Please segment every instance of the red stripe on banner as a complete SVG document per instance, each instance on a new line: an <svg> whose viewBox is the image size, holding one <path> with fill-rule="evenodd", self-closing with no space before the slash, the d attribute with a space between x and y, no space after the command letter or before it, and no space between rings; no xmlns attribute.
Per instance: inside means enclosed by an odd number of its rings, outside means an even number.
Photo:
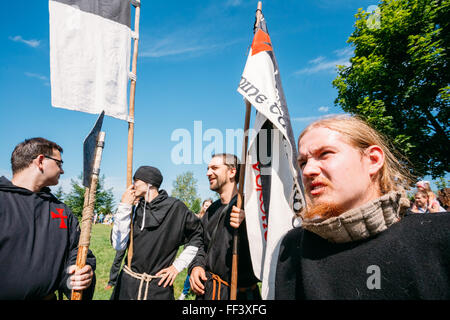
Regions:
<svg viewBox="0 0 450 320"><path fill-rule="evenodd" d="M272 51L272 46L271 42L270 37L267 33L259 29L256 33L253 40L251 48L252 48L252 56L260 52L265 51Z"/></svg>
<svg viewBox="0 0 450 320"><path fill-rule="evenodd" d="M264 209L264 204L262 190L262 186L260 182L261 180L261 176L259 166L259 162L258 162L254 164L253 163L252 168L259 173L256 174L255 182L256 188L255 188L257 192L260 192L259 197L259 208L262 215L261 214L262 225L265 230L264 234L264 238L267 242L267 227L268 227L267 223L263 223L268 221L266 221L267 217L266 213Z"/></svg>

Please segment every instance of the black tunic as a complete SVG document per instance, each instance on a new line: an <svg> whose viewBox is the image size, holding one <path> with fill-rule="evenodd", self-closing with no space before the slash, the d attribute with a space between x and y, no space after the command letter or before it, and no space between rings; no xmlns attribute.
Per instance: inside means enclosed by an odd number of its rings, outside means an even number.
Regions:
<svg viewBox="0 0 450 320"><path fill-rule="evenodd" d="M231 200L229 205L222 204L220 200L215 201L208 209L202 218L202 222L204 230L203 238L204 242L189 267L189 275L194 267L199 266L203 267L207 273L208 280L205 285L205 295L197 298L208 300L212 298L212 287L211 272L217 275L229 284L231 283L232 258L232 251L234 228L230 226L230 216L233 205L236 205L237 199L237 195ZM238 288L247 288L256 284L258 280L254 275L251 260L246 229L245 219L241 224L238 230L239 238L239 243L238 250L239 254L238 267ZM221 300L229 299L229 288L225 286L221 286ZM212 236L214 238L211 242Z"/></svg>
<svg viewBox="0 0 450 320"><path fill-rule="evenodd" d="M148 203L142 199L136 209L133 225L133 245L134 249L131 266L132 271L140 274L144 273L154 275L161 270L172 265L175 259L179 247L183 245L199 247L202 242L202 226L199 218L188 209L182 201L169 196L165 190L160 190L158 196ZM137 299L140 281L127 274L122 270L111 299L130 300ZM159 279L155 279L150 282L147 296L147 300L174 300L173 286L158 286ZM146 205L144 230L141 230L144 212L144 205Z"/></svg>
<svg viewBox="0 0 450 320"><path fill-rule="evenodd" d="M402 299L450 299L450 214L445 213L437 214L419 214L407 216L381 233L364 240L341 244L331 243L311 232L298 228L291 230L285 237L281 246L276 275L275 299L343 299L356 300L381 299L385 300ZM377 275L381 281L376 282Z"/></svg>
<svg viewBox="0 0 450 320"><path fill-rule="evenodd" d="M41 192L35 192L15 186L5 177L0 177L0 300L42 299L57 290L61 290L70 298L71 291L66 284L68 277L66 271L69 266L76 263L80 230L78 222L67 206L55 198L50 192L50 188L43 188ZM95 277L90 287L83 292L83 299L91 299L94 291L95 283ZM95 258L89 250L87 262L95 271Z"/></svg>

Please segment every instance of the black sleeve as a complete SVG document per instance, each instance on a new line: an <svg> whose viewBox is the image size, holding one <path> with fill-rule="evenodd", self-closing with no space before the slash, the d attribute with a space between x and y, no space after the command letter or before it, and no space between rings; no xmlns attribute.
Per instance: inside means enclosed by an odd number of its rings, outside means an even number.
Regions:
<svg viewBox="0 0 450 320"><path fill-rule="evenodd" d="M67 285L69 277L67 270L71 265L75 265L77 257L78 251L78 246L80 234L80 227L77 219L72 213L68 207L66 207L68 215L68 226L70 234L69 233L70 240L66 262L63 270L61 270L62 274L59 288L70 300L71 294L71 289ZM82 300L92 300L95 288L96 280L95 272L96 266L96 259L90 249L88 252L86 263L91 266L94 273L93 279L91 284L89 288L83 291Z"/></svg>
<svg viewBox="0 0 450 320"><path fill-rule="evenodd" d="M297 270L299 265L297 261L298 253L297 237L296 236L298 230L294 229L289 232L283 239L281 244L277 262L275 284L275 300L292 300L297 299L296 293L297 289Z"/></svg>
<svg viewBox="0 0 450 320"><path fill-rule="evenodd" d="M205 240L206 236L205 231L205 225L207 217L206 213L199 222L200 221L202 233L201 242L199 246L198 245L198 250L196 255L188 267L188 274L190 274L191 273L193 268L197 266L201 266L204 270L206 266L206 244Z"/></svg>
<svg viewBox="0 0 450 320"><path fill-rule="evenodd" d="M202 224L199 218L186 207L186 216L184 232L184 240L185 246L193 246L198 248L202 245L203 241L203 229Z"/></svg>

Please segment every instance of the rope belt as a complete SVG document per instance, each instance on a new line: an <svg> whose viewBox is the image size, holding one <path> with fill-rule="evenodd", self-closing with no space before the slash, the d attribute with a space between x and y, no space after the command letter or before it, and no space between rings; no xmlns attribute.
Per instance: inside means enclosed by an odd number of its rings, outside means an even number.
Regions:
<svg viewBox="0 0 450 320"><path fill-rule="evenodd" d="M144 295L143 300L147 300L148 288L149 284L153 279L157 278L161 278L161 276L155 276L144 273L141 274L133 272L126 264L123 269L125 273L126 273L136 279L140 280L140 284L139 287L137 300L142 300L141 297L141 293L144 282L146 283Z"/></svg>
<svg viewBox="0 0 450 320"><path fill-rule="evenodd" d="M210 272L212 277L213 283L213 289L212 300L216 300L216 287L218 284L218 291L217 300L220 300L221 286L222 284L228 287L229 287L229 285L226 281L222 280L219 276Z"/></svg>

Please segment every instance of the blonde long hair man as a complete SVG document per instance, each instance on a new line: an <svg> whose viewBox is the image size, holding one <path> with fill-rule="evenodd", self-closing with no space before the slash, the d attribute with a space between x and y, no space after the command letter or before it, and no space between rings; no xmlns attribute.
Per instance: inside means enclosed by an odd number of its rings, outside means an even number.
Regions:
<svg viewBox="0 0 450 320"><path fill-rule="evenodd" d="M436 214L425 222L422 215L403 216L410 205L403 189L409 185L408 172L389 148L382 136L362 120L348 116L338 116L316 121L308 126L299 137L299 163L308 200L308 210L304 213L302 227L291 230L283 239L277 264L275 296L278 299L450 299L450 286L447 280L450 276L450 265L441 261L450 261L450 235L447 231L450 226L450 215Z"/></svg>

